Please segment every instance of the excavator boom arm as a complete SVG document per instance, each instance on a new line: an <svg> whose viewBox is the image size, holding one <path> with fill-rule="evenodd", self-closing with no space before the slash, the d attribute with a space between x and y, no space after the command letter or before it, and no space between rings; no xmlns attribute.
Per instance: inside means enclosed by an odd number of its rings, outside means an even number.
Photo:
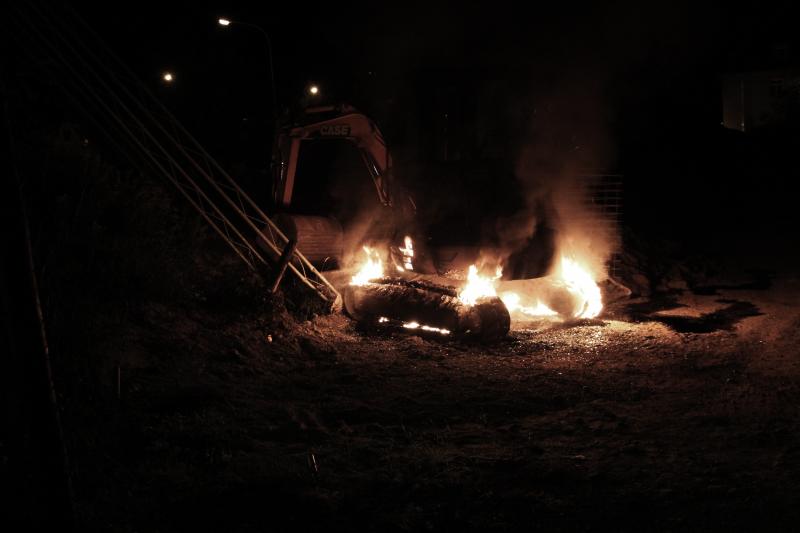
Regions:
<svg viewBox="0 0 800 533"><path fill-rule="evenodd" d="M278 133L275 150L275 167L274 198L276 205L286 208L291 205L298 158L302 141L324 139L343 139L353 143L358 149L375 185L377 195L382 204L388 207L392 207L391 182L392 161L388 149L381 133L373 121L353 108L346 106L313 108L306 111L308 122L284 128ZM335 117L323 118L319 115L335 113Z"/></svg>

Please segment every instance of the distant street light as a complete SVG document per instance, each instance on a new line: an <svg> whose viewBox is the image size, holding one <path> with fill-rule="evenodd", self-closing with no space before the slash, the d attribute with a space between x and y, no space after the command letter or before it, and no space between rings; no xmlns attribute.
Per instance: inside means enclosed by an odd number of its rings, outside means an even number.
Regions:
<svg viewBox="0 0 800 533"><path fill-rule="evenodd" d="M167 71L163 73L162 78L166 83L171 83L174 81L174 77L172 73Z"/></svg>
<svg viewBox="0 0 800 533"><path fill-rule="evenodd" d="M308 90L309 93L314 96L318 95L319 91L319 87L318 86L314 84L309 87Z"/></svg>
<svg viewBox="0 0 800 533"><path fill-rule="evenodd" d="M261 32L266 39L269 62L270 74L272 90L273 110L273 116L277 118L277 96L274 72L274 65L272 51L271 38L265 29L258 25L246 22L238 21L225 18L219 18L217 22L221 26L226 27L232 25L238 25L253 28Z"/></svg>

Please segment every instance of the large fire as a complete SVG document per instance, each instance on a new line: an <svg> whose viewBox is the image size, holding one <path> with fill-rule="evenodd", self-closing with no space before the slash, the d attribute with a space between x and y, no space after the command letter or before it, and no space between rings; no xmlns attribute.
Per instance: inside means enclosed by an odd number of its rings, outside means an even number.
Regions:
<svg viewBox="0 0 800 533"><path fill-rule="evenodd" d="M553 278L553 282L563 286L576 302L574 318L593 318L599 315L603 307L600 289L589 272L585 269L574 259L563 255ZM499 266L492 277L480 275L476 266L471 264L468 271L467 283L459 294L461 301L468 305L474 305L479 297L486 297L497 296L497 282L502 274L502 270ZM500 297L511 314L520 314L533 317L558 315L558 313L539 300L523 303L520 295L515 292L508 291L502 293Z"/></svg>
<svg viewBox="0 0 800 533"><path fill-rule="evenodd" d="M573 300L573 318L593 318L598 316L603 308L601 291L589 271L582 267L574 258L563 255L554 274L550 277L554 286L558 286L562 292L566 291ZM481 275L475 264L468 268L467 282L458 294L460 301L466 305L475 305L480 298L498 296L497 284L502 274L502 268L498 266L492 276ZM547 306L542 300L537 298L524 302L522 297L516 292L507 291L498 295L511 314L539 317L559 315L556 311ZM366 246L362 248L367 258L359 270L351 279L351 285L363 285L384 276L383 262L378 251ZM413 248L409 238L405 244L404 256L408 259L407 265L411 266ZM409 329L421 328L426 330L430 328L412 322L403 326Z"/></svg>
<svg viewBox="0 0 800 533"><path fill-rule="evenodd" d="M477 267L474 264L469 267L468 272L467 283L459 294L459 299L464 303L468 305L474 305L478 298L498 296L496 289L496 283L502 275L502 267L497 267L493 277L483 276L479 274ZM539 301L535 306L524 306L520 303L522 298L516 293L512 292L504 292L500 297L510 313L521 313L532 316L538 316L555 315L558 314Z"/></svg>

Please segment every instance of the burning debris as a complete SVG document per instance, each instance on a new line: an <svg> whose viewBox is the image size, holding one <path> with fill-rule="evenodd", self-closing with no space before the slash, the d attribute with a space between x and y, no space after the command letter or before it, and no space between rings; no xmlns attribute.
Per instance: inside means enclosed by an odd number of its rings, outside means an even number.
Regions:
<svg viewBox="0 0 800 533"><path fill-rule="evenodd" d="M510 328L510 316L503 302L495 295L481 295L467 286L460 294L454 287L437 284L429 281L384 277L382 260L374 248L364 247L366 261L362 267L352 278L344 293L345 312L357 321L369 324L389 324L399 323L403 328L455 336L478 338L484 340L500 338L506 335Z"/></svg>
<svg viewBox="0 0 800 533"><path fill-rule="evenodd" d="M344 307L350 316L362 323L379 323L400 322L404 328L424 331L490 340L504 337L510 329L510 316L503 302L497 297L479 297L473 305L462 302L454 288L417 280L413 281L396 278L380 278L363 285L349 285L344 292Z"/></svg>
<svg viewBox="0 0 800 533"><path fill-rule="evenodd" d="M556 272L548 276L536 279L505 283L506 286L518 287L518 291L503 291L501 297L511 313L517 316L532 317L557 315L563 318L578 318L583 319L596 318L603 309L602 296L600 288L589 272L574 259L563 255Z"/></svg>
<svg viewBox="0 0 800 533"><path fill-rule="evenodd" d="M507 282L501 281L502 267L497 265L492 276L482 275L475 264L469 266L466 280L460 288L442 282L442 277L435 282L418 275L413 279L385 276L382 257L376 248L364 247L364 261L344 291L344 303L347 314L361 323L392 326L441 334L484 339L495 339L506 335L510 328L511 318L528 319L538 317L593 318L599 315L603 308L600 288L589 273L574 258L562 256L558 267L553 274L542 278ZM411 249L411 244L408 238L405 249Z"/></svg>
<svg viewBox="0 0 800 533"><path fill-rule="evenodd" d="M475 265L469 266L466 285L459 294L460 299L468 304L475 302L477 298L498 296L498 289L502 289L499 296L513 317L521 318L530 317L557 316L564 318L596 318L603 309L601 291L588 270L582 267L577 260L563 255L558 268L551 275L534 279L505 282L501 280L503 267L496 266L494 276L482 276Z"/></svg>

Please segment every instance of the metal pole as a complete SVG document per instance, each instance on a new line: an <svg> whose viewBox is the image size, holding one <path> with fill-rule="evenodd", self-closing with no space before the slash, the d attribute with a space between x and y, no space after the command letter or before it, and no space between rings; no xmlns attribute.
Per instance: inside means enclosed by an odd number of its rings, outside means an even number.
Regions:
<svg viewBox="0 0 800 533"><path fill-rule="evenodd" d="M3 97L3 109L7 132L7 144L14 183L17 190L18 214L23 231L25 262L27 268L29 297L36 316L38 353L44 380L47 385L48 406L51 424L58 450L54 450L58 455L60 486L57 490L63 499L62 519L65 521L63 529L67 531L73 531L75 518L74 493L69 458L61 417L57 393L54 382L48 338L35 262L23 180L14 157L16 153L6 85L1 84L0 91Z"/></svg>
<svg viewBox="0 0 800 533"><path fill-rule="evenodd" d="M255 24L236 20L231 20L230 23L253 28L257 30L263 34L266 40L267 46L267 50L269 61L270 76L272 92L273 114L273 118L277 118L277 112L278 108L277 103L277 96L274 72L274 65L272 49L271 39L267 31L260 26Z"/></svg>
<svg viewBox="0 0 800 533"><path fill-rule="evenodd" d="M276 292L285 273L289 263L294 254L295 249L297 245L297 239L290 239L283 251L276 266L273 280L270 292L274 294Z"/></svg>

